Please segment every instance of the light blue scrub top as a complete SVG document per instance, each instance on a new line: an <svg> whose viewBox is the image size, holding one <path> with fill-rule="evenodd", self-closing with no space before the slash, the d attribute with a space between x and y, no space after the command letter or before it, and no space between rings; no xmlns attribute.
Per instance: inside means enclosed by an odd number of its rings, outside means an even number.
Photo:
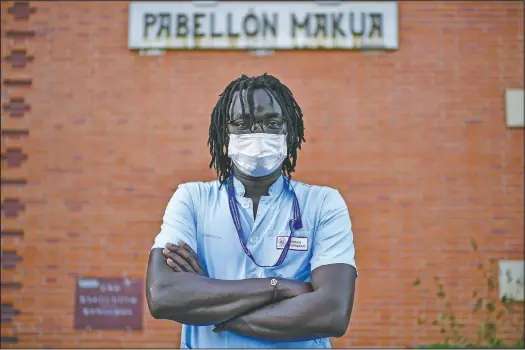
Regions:
<svg viewBox="0 0 525 350"><path fill-rule="evenodd" d="M309 282L312 271L319 266L338 263L350 264L355 267L355 251L349 213L343 198L337 190L327 187L309 185L291 180L300 205L303 228L295 231L293 243L283 264L272 268L262 268L255 265L242 249L230 212L226 184L220 188L220 181L187 183L180 185L167 205L160 233L156 236L153 248L164 248L167 243L177 243L181 240L189 244L199 256L210 279L237 280L252 278L278 277ZM283 239L290 235L288 223L292 218L292 193L286 186L286 179L282 176L269 188L269 196L261 197L255 221L251 199L243 197L245 192L243 185L235 178L234 184L246 245L259 265L275 265L282 251ZM213 326L182 325L181 348L331 348L328 338L294 342L274 342L247 337L230 332L212 333Z"/></svg>

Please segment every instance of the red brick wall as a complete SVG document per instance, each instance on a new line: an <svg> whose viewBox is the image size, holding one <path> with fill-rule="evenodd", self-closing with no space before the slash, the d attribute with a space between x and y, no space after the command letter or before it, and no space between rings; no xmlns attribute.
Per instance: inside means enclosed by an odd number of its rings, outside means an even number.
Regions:
<svg viewBox="0 0 525 350"><path fill-rule="evenodd" d="M400 347L441 340L436 329L417 326L418 316L438 314L439 305L430 287L427 294L411 286L414 279L440 276L451 293L460 318L471 318L468 302L473 288L483 286L470 250L470 237L477 239L483 259L524 259L523 128L511 130L505 126L504 89L523 88L523 2L400 2L400 50L386 53L340 52L279 52L270 57L255 57L246 52L169 52L159 57L143 57L127 49L128 4L124 2L30 2L35 11L24 20L23 10L9 11L15 2L2 2L2 79L30 79L30 85L13 86L3 80L2 106L14 98L21 117L9 116L9 106L2 111L2 250L17 252L2 264L2 304L20 312L2 324L3 347L177 347L180 327L171 322L153 320L144 309L144 330L139 332L73 331L74 276L144 277L149 248L158 230L165 205L177 184L192 180L212 180L206 143L210 111L226 83L243 73L253 75L268 72L277 76L293 90L305 114L307 142L300 154L297 180L337 187L345 197L353 217L358 263L360 268L354 312L347 336L334 342L338 346ZM18 68L4 58L12 54L35 57ZM19 167L5 156L8 151L28 155ZM30 31L29 36L15 41L12 31ZM12 130L27 130L29 134L13 135ZM27 186L20 182L8 183L8 179L27 180ZM10 199L19 200L20 206L9 204Z"/></svg>

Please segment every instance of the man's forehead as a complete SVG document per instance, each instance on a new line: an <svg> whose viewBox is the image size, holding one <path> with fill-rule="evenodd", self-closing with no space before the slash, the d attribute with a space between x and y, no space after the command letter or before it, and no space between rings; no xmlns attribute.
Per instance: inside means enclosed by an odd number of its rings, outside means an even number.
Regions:
<svg viewBox="0 0 525 350"><path fill-rule="evenodd" d="M251 90L253 101L253 110L256 115L262 114L263 115L278 115L282 116L282 109L281 107L273 95L267 90L263 88ZM234 92L229 110L229 119L235 119L245 117L249 109L247 90L243 88L243 90ZM240 102L242 97L242 103Z"/></svg>
<svg viewBox="0 0 525 350"><path fill-rule="evenodd" d="M270 104L272 105L277 103L276 99L271 92L264 88L257 88L250 92L252 96L254 104ZM248 104L248 97L247 88L239 91L235 91L232 98L232 104L236 104L240 102L242 97L243 103Z"/></svg>

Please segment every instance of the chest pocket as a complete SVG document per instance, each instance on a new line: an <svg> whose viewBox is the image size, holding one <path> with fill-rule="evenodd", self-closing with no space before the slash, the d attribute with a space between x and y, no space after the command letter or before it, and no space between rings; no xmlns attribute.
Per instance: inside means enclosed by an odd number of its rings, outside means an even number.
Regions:
<svg viewBox="0 0 525 350"><path fill-rule="evenodd" d="M310 273L310 260L312 255L313 237L313 230L307 228L303 228L294 232L290 248L283 263L278 266L265 269L265 277L277 277L304 281L308 280ZM290 234L289 230L279 230L273 232L264 239L264 251L268 253L268 257L272 257L271 261L271 265L277 262L283 251L284 246Z"/></svg>

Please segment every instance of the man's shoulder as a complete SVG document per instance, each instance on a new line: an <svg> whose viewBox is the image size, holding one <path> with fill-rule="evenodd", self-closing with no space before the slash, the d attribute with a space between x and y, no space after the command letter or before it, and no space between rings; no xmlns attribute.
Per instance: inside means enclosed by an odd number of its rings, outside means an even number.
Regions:
<svg viewBox="0 0 525 350"><path fill-rule="evenodd" d="M305 206L312 208L316 208L321 211L329 210L332 208L348 208L344 198L338 189L324 185L314 185L308 184L298 181L292 181L292 184L300 202L302 197L306 201Z"/></svg>
<svg viewBox="0 0 525 350"><path fill-rule="evenodd" d="M208 195L212 192L220 190L221 184L218 180L208 181L209 182L202 181L188 182L179 184L176 191L184 191L188 192L191 196L200 196L204 194Z"/></svg>
<svg viewBox="0 0 525 350"><path fill-rule="evenodd" d="M292 180L291 182L293 187L296 192L305 192L309 195L324 196L337 196L341 194L336 188L324 185L314 185L302 182L303 181Z"/></svg>

